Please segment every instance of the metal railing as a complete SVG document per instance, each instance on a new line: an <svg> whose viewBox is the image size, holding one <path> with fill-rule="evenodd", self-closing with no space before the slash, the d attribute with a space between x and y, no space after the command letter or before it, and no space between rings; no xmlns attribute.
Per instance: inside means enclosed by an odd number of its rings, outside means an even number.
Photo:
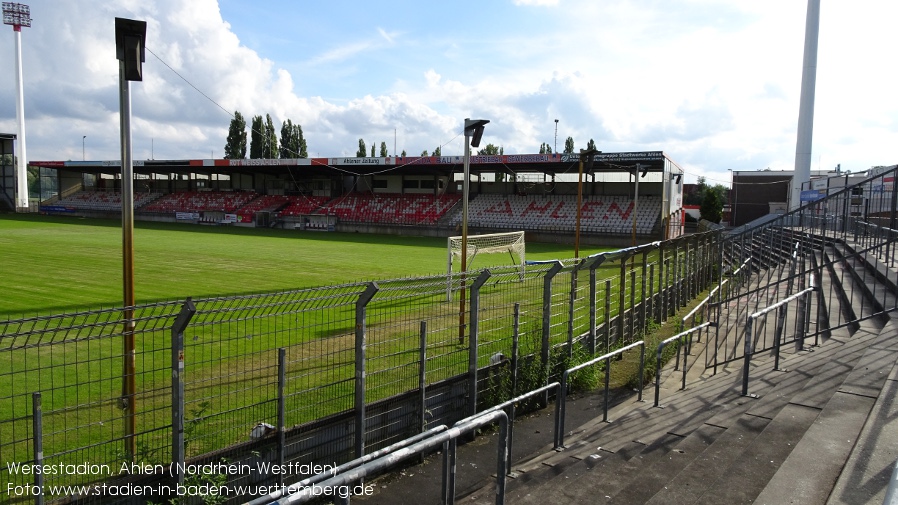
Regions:
<svg viewBox="0 0 898 505"><path fill-rule="evenodd" d="M565 412L568 380L571 373L596 364L603 361L605 365L604 376L603 422L608 422L609 395L611 368L611 358L637 347L640 349L638 384L643 384L643 378L645 358L645 341L638 341L614 351L587 361L564 371L562 375L561 392L557 399L559 413L556 417L556 435L555 448L564 448L564 440ZM637 388L638 394L638 401L642 401L642 386Z"/></svg>
<svg viewBox="0 0 898 505"><path fill-rule="evenodd" d="M344 490L370 475L376 475L390 469L402 462L439 447L444 447L444 464L442 493L444 503L451 505L455 503L456 441L461 436L498 421L499 425L499 434L497 442L496 505L504 505L506 477L508 418L504 411L498 410L483 415L479 415L458 424L447 430L358 466L345 472L300 489L296 492L272 502L281 505L305 503L322 496L318 489L331 489ZM342 492L335 497L348 504L351 494Z"/></svg>
<svg viewBox="0 0 898 505"><path fill-rule="evenodd" d="M675 370L679 370L679 357L682 348L683 351L682 380L682 389L686 390L686 380L688 368L687 363L689 344L683 345L683 338L690 337L696 332L700 333L703 329L711 326L711 322L704 322L699 325L662 341L658 345L656 353L655 388L654 407L659 407L660 393L661 371L663 364L663 350L665 346L672 342L677 341L676 362L677 366Z"/></svg>
<svg viewBox="0 0 898 505"><path fill-rule="evenodd" d="M786 310L778 310L787 307L791 302L808 298L815 290L813 276L811 278L809 287L778 302L749 315L746 322L745 329L743 377L742 390L742 396L748 396L749 374L755 338L753 327L754 321L774 311L778 311L779 315L773 343L775 358L774 371L779 369L779 353L786 316ZM800 319L796 318L797 339L800 343L803 339L805 332L804 324L799 324Z"/></svg>

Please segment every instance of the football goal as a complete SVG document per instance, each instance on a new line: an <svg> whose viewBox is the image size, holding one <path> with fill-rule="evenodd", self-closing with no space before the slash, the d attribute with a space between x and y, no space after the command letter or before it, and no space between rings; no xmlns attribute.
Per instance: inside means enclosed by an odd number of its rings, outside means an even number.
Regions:
<svg viewBox="0 0 898 505"><path fill-rule="evenodd" d="M469 271L474 260L478 255L491 254L508 254L513 264L523 266L525 261L525 233L521 231L476 235L468 235L467 240L467 249L466 266ZM451 276L454 269L461 270L462 236L448 237L448 261L447 274Z"/></svg>

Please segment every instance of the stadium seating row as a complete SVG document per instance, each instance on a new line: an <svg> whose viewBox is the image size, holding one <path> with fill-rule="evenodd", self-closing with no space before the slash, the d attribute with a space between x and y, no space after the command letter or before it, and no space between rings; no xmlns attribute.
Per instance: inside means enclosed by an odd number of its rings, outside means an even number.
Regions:
<svg viewBox="0 0 898 505"><path fill-rule="evenodd" d="M576 224L577 197L573 195L497 195L487 194L478 196L469 203L469 226L500 229L515 229L565 232L574 231ZM584 196L581 208L581 231L597 233L627 232L632 229L635 211L637 233L650 233L659 220L661 209L661 200L655 196L640 197L638 208L634 210L634 200L625 196ZM454 225L461 223L461 215L458 211L449 221Z"/></svg>
<svg viewBox="0 0 898 505"><path fill-rule="evenodd" d="M169 213L189 211L216 211L230 213L234 212L259 196L257 193L251 191L243 192L228 192L205 191L201 192L179 192L169 194L142 208L141 211L150 212Z"/></svg>
<svg viewBox="0 0 898 505"><path fill-rule="evenodd" d="M334 199L313 213L321 215L336 215L341 221L354 222L392 224L433 225L454 206L459 202L460 194L448 194L439 196L418 194L388 194L353 193Z"/></svg>
<svg viewBox="0 0 898 505"><path fill-rule="evenodd" d="M82 210L111 211L121 211L122 201L121 192L101 191L80 191L62 199L58 200L55 205ZM161 197L162 193L154 193L140 192L134 194L134 208L144 205Z"/></svg>

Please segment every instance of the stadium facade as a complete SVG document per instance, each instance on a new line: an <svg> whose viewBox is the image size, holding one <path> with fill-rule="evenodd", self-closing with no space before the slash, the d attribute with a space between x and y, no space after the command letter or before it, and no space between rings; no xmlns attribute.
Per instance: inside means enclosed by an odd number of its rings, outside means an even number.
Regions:
<svg viewBox="0 0 898 505"><path fill-rule="evenodd" d="M350 158L142 160L134 161L135 214L137 219L293 229L446 236L455 234L460 222L463 156L432 156L428 157L354 157ZM591 168L584 167L582 187L578 184L579 155L572 153L471 156L470 227L475 234L524 229L532 241L571 242L576 228L578 190L582 190L580 210L581 239L585 243L630 245L633 235L641 242L672 238L682 234L684 212L682 208L683 170L661 151L595 154ZM104 218L121 210L121 163L116 161L36 161L29 164L41 168L41 186L58 187L58 193L41 200L40 212Z"/></svg>

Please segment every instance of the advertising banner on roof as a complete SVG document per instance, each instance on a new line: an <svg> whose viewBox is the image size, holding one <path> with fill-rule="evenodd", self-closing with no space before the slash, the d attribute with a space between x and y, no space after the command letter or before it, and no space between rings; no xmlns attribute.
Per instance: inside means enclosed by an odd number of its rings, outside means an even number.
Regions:
<svg viewBox="0 0 898 505"><path fill-rule="evenodd" d="M395 165L395 158L389 157L354 157L352 158L329 158L328 163L330 165L372 165L376 166Z"/></svg>
<svg viewBox="0 0 898 505"><path fill-rule="evenodd" d="M286 166L307 165L311 165L311 159L230 159L225 161L227 161L229 166L233 167L238 166L244 166L248 167L257 166Z"/></svg>
<svg viewBox="0 0 898 505"><path fill-rule="evenodd" d="M600 153L594 156L594 161L613 163L621 163L647 161L660 161L664 159L664 154L660 151L650 151L648 152L632 152L610 153ZM568 162L579 161L579 153L562 154L562 162Z"/></svg>

